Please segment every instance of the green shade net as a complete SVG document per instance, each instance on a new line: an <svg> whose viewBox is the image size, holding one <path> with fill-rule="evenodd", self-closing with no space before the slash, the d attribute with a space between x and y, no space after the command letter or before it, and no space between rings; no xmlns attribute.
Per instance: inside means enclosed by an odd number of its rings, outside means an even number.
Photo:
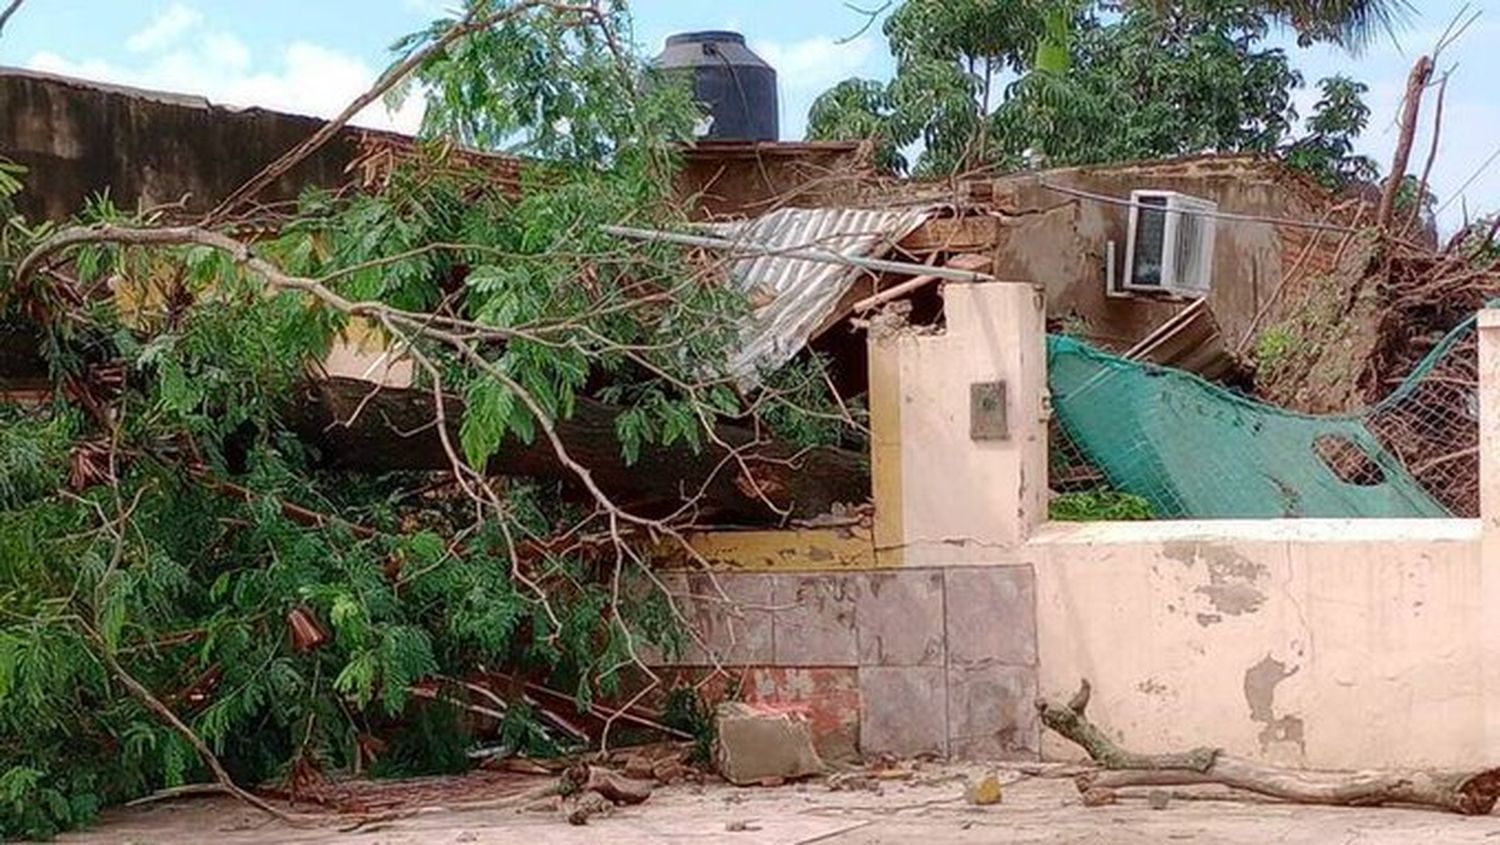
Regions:
<svg viewBox="0 0 1500 845"><path fill-rule="evenodd" d="M1362 415L1319 417L1299 414L1256 402L1185 372L1119 358L1063 336L1048 336L1049 383L1055 418L1067 439L1114 489L1147 499L1158 518L1445 517L1450 513L1418 483L1370 430L1373 416L1402 401L1472 325L1472 320L1449 335L1405 382L1383 402Z"/></svg>

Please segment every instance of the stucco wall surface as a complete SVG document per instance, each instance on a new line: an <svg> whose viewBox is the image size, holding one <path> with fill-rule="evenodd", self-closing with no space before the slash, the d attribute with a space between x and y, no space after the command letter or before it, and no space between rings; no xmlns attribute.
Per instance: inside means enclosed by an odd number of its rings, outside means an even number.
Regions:
<svg viewBox="0 0 1500 845"><path fill-rule="evenodd" d="M993 185L995 205L1010 212L1001 222L996 257L999 278L1041 284L1046 292L1049 317L1081 319L1090 341L1118 348L1131 346L1183 307L1183 303L1107 296L1107 243L1116 241L1118 266L1125 261L1129 209L1117 204L1083 198L1053 190L1053 186L1124 199L1135 189L1172 190L1214 201L1221 212L1314 224L1351 223L1359 200L1335 197L1275 161L1245 156L1175 160L1166 162L1074 168L999 178ZM1342 233L1262 221L1238 220L1217 223L1210 307L1226 337L1237 343L1260 318L1259 326L1273 325L1304 300L1303 289L1318 274L1333 269L1344 239Z"/></svg>
<svg viewBox="0 0 1500 845"><path fill-rule="evenodd" d="M1314 768L1468 766L1486 759L1479 522L1440 520L1320 521L1303 522L1046 525L1030 542L1036 582L1040 688L1045 695L1066 699L1085 676L1096 686L1090 716L1128 747L1144 751L1180 750L1205 745L1276 763ZM1043 753L1067 758L1078 752L1066 743L1048 736Z"/></svg>
<svg viewBox="0 0 1500 845"><path fill-rule="evenodd" d="M1031 387L1044 372L1043 335L1028 284L946 287L947 322L944 335L910 333L871 341L871 400L877 557L889 566L1011 566L1033 572L1037 686L1042 695L1066 700L1086 677L1095 687L1089 715L1125 746L1148 753L1212 745L1248 757L1310 769L1490 765L1500 754L1500 578L1492 573L1500 557L1500 473L1485 473L1485 520L1286 520L1064 524L1046 521L1045 438L1032 436L1047 416L1045 392ZM1488 314L1481 322L1481 439L1486 463L1500 446L1500 321ZM1000 443L971 440L968 431L972 380L1005 380L1011 437ZM993 602L977 619L993 627L995 643L1013 639L1017 617ZM1042 755L1072 759L1079 750L1044 733Z"/></svg>

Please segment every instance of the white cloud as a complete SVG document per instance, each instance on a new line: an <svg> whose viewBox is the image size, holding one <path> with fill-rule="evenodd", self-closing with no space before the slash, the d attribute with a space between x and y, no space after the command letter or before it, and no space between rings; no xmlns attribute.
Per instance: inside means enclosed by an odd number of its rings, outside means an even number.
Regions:
<svg viewBox="0 0 1500 845"><path fill-rule="evenodd" d="M25 64L31 69L105 82L203 96L216 103L240 107L256 106L280 111L332 118L374 83L379 71L361 58L309 42L295 40L269 55L258 55L231 32L215 29L199 18L184 24L162 25L168 19L185 20L170 10L132 39L144 44L139 59L119 64L92 57L72 57L49 51L34 54ZM354 120L358 125L413 133L421 123L422 104L414 97L396 113L389 113L381 103L372 104ZM193 38L180 40L182 35L192 31Z"/></svg>
<svg viewBox="0 0 1500 845"><path fill-rule="evenodd" d="M814 89L820 92L833 84L858 72L875 52L876 46L873 39L867 36L844 42L825 36L788 43L769 41L755 41L751 48L776 69L783 89Z"/></svg>
<svg viewBox="0 0 1500 845"><path fill-rule="evenodd" d="M177 41L183 35L201 23L203 17L196 10L180 3L174 3L144 28L130 35L125 42L126 48L132 52L145 52L158 50L169 46Z"/></svg>
<svg viewBox="0 0 1500 845"><path fill-rule="evenodd" d="M864 36L848 41L840 41L828 36L816 37L787 43L762 40L752 41L751 48L777 71L780 91L782 137L790 139L800 138L805 130L807 112L815 98L836 83L852 76L872 74L871 59L875 57L879 46L873 38Z"/></svg>

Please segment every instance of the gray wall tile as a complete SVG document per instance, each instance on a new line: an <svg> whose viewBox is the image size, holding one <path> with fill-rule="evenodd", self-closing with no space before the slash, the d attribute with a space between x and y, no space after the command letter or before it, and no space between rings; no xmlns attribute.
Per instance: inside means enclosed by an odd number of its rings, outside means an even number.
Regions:
<svg viewBox="0 0 1500 845"><path fill-rule="evenodd" d="M858 665L858 649L855 628L856 600L859 585L857 576L849 574L828 575L773 575L773 600L774 664L780 666L843 666Z"/></svg>
<svg viewBox="0 0 1500 845"><path fill-rule="evenodd" d="M960 667L990 665L1034 666L1037 662L1034 575L1030 566L1003 566L999 567L951 569L946 571L947 648L950 666Z"/></svg>
<svg viewBox="0 0 1500 845"><path fill-rule="evenodd" d="M861 705L860 736L861 751L866 755L884 753L907 756L921 754L947 755L947 717L945 671L942 667L862 667L859 671Z"/></svg>
<svg viewBox="0 0 1500 845"><path fill-rule="evenodd" d="M944 629L943 573L939 570L911 570L873 573L861 576L857 601L856 622L860 666L942 666L945 658Z"/></svg>

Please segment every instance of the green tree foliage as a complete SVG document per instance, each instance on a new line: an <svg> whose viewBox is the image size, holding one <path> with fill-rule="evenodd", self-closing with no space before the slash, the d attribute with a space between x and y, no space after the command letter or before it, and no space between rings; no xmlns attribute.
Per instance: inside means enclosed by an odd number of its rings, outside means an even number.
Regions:
<svg viewBox="0 0 1500 845"><path fill-rule="evenodd" d="M952 171L969 159L985 161L986 119L996 98L995 82L1004 72L1023 72L1031 61L1042 31L1050 0L907 0L890 13L883 28L897 63L897 74L889 84L851 79L816 100L809 117L809 136L814 139L875 137L884 164L900 163L899 151L920 141L924 149L913 169L917 174L934 175ZM885 129L862 135L872 126Z"/></svg>
<svg viewBox="0 0 1500 845"><path fill-rule="evenodd" d="M1293 25L1304 39L1356 44L1397 13L1391 3L1337 4L1252 3L1199 0L1189 2L1121 4L1099 0L1042 0L941 3L934 0L908 0L892 12L884 25L898 69L889 84L855 80L842 83L815 102L808 121L812 138L874 137L886 166L901 166L901 153L920 142L921 152L910 171L919 176L941 175L973 168L1084 164L1211 152L1274 152L1290 144L1297 120L1292 97L1304 82L1283 51L1266 45L1277 23ZM1319 123L1296 153L1317 170L1354 178L1362 163L1349 154L1333 161L1328 158L1359 131L1346 123L1359 103L1358 84L1337 78L1325 83Z"/></svg>
<svg viewBox="0 0 1500 845"><path fill-rule="evenodd" d="M1319 84L1321 94L1307 123L1308 133L1285 148L1282 154L1288 164L1314 176L1328 188L1341 188L1355 182L1373 181L1379 174L1379 167L1371 158L1353 153L1353 141L1364 131L1369 121L1370 110L1362 98L1368 92L1368 86L1343 76L1322 79Z"/></svg>
<svg viewBox="0 0 1500 845"><path fill-rule="evenodd" d="M874 162L881 170L894 173L907 171L910 165L901 149L904 135L898 134L894 121L894 112L887 85L877 81L853 78L839 83L819 97L812 106L809 115L809 137L815 139L867 139L874 143Z"/></svg>
<svg viewBox="0 0 1500 845"><path fill-rule="evenodd" d="M1380 35L1392 33L1406 21L1414 7L1408 0L1259 0L1248 5L1252 10L1261 12L1284 24L1290 25L1298 34L1299 45L1306 46L1319 42L1334 43L1353 50L1360 50Z"/></svg>
<svg viewBox="0 0 1500 845"><path fill-rule="evenodd" d="M366 310L401 308L422 320L374 324L418 362L419 385L466 398L454 479L434 489L432 475L354 476L315 470L311 454L281 426L281 412L350 318L300 291L275 289L237 253L203 246L88 245L54 255L45 272L12 279L19 260L49 232L5 215L0 271L6 316L41 323L60 388L49 405L0 409L0 835L44 838L89 821L100 807L209 775L191 745L128 690L127 675L179 716L243 784L372 765L384 774L452 770L472 739L448 709L468 695L455 679L502 667L574 693L581 701L618 691L639 647L678 648L685 633L642 563L649 535L593 557L569 545L527 553L528 543L571 529L579 534L629 528L626 515L547 483L483 479L477 471L512 436L529 442L586 395L626 406L620 433L630 454L674 443L703 444L716 418L753 416L798 443L837 442L843 426L815 362L772 375L773 389L744 398L717 374L746 306L695 257L665 246L640 247L601 234L602 223L680 224L686 216L670 193L676 146L698 117L685 91L667 84L637 86L645 67L615 45L628 42L624 12L613 6L599 19L540 7L457 41L422 64L414 81L432 93L425 144L376 193L313 194L251 253ZM453 157L454 141L522 150L535 157L515 193ZM543 752L552 741L519 701L491 740ZM150 226L97 201L83 223ZM399 42L398 57L441 38L451 19ZM21 174L0 167L0 205L14 192ZM290 504L328 516L312 525ZM476 14L503 7L474 0Z"/></svg>

